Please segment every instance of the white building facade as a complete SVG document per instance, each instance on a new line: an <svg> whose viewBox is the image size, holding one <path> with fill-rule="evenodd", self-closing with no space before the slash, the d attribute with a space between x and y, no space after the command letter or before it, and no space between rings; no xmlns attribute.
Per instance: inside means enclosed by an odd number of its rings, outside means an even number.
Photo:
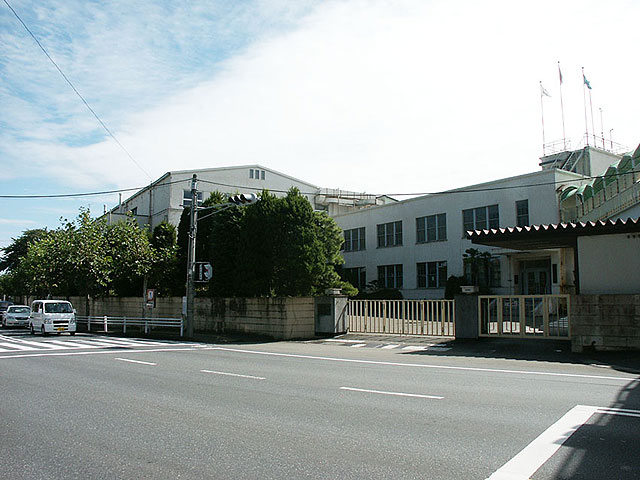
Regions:
<svg viewBox="0 0 640 480"><path fill-rule="evenodd" d="M120 202L118 206L104 213L109 223L122 220L127 215L133 215L141 226L148 225L152 228L165 221L177 226L184 207L191 205L191 183L193 175L197 175L198 202L206 200L212 192L217 191L228 194L245 193L260 193L265 189L278 196L283 196L292 188L297 188L310 202L315 210L326 211L330 216L379 204L395 202L392 198L336 189L323 188L259 165L250 165L194 170L171 171L125 200Z"/></svg>
<svg viewBox="0 0 640 480"><path fill-rule="evenodd" d="M466 231L513 226L555 223L559 221L558 189L584 180L584 175L557 169L548 169L533 173L494 181L437 194L418 197L393 204L380 206L335 216L335 220L344 231L345 239L344 254L346 275L360 289L375 279L381 288L398 288L406 299L430 299L443 298L446 280L450 276L462 276L464 272L463 256L466 250L474 247L466 237ZM546 293L565 293L572 288L573 258L566 258L561 249L525 252L487 247L478 247L492 254L491 291L497 294Z"/></svg>

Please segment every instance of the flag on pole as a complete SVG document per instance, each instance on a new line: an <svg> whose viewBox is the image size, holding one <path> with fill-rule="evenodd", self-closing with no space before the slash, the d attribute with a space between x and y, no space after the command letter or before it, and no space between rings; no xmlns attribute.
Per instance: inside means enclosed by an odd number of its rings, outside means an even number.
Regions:
<svg viewBox="0 0 640 480"><path fill-rule="evenodd" d="M589 90L593 89L592 88L589 81L588 81L586 77L583 72L583 81L585 85L586 85Z"/></svg>
<svg viewBox="0 0 640 480"><path fill-rule="evenodd" d="M563 82L563 78L560 66L560 62L558 62L559 81L559 82L561 86Z"/></svg>
<svg viewBox="0 0 640 480"><path fill-rule="evenodd" d="M541 96L544 95L544 96L551 97L551 94L543 87L542 83L540 83L541 95Z"/></svg>

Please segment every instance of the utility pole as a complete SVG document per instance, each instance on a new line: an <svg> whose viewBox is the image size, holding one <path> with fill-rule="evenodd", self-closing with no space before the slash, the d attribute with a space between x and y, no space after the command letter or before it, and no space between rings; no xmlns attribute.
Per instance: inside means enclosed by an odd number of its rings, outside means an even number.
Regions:
<svg viewBox="0 0 640 480"><path fill-rule="evenodd" d="M193 337L194 327L194 313L195 295L194 284L195 262L197 224L197 175L193 174L191 185L191 197L190 226L188 240L187 282L186 287L187 306L186 311L186 337Z"/></svg>
<svg viewBox="0 0 640 480"><path fill-rule="evenodd" d="M191 186L191 197L190 226L188 238L187 282L186 287L186 323L185 328L187 338L192 337L194 332L195 280L196 252L196 236L197 232L198 210L208 210L217 208L219 209L201 217L203 219L232 207L236 207L248 204L252 204L258 201L258 197L254 193L244 194L240 194L229 197L227 203L214 205L209 207L198 207L197 200L198 193L197 186L197 175L193 174Z"/></svg>

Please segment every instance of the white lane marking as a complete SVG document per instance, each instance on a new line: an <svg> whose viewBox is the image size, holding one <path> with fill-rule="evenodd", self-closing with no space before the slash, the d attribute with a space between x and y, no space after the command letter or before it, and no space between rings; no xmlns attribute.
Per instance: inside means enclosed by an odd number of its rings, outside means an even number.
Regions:
<svg viewBox="0 0 640 480"><path fill-rule="evenodd" d="M400 346L399 344L388 344L390 345L385 345L380 348L382 349L394 349Z"/></svg>
<svg viewBox="0 0 640 480"><path fill-rule="evenodd" d="M364 343L358 343L360 344L355 344L351 345L351 348L359 348L364 347L367 345Z"/></svg>
<svg viewBox="0 0 640 480"><path fill-rule="evenodd" d="M349 387L340 387L341 390L345 390L359 392L378 394L387 395L409 397L423 398L430 399L436 399L440 400L445 398L441 396L426 395L422 394L416 394L397 392L382 391L376 390L364 389Z"/></svg>
<svg viewBox="0 0 640 480"><path fill-rule="evenodd" d="M245 378L261 380L265 380L267 378L265 377L261 377L249 375L238 374L226 372L214 371L208 370L202 369L204 370L199 370L203 373L208 373L226 376L229 376Z"/></svg>
<svg viewBox="0 0 640 480"><path fill-rule="evenodd" d="M34 350L34 347L25 345L18 343L2 342L4 343L0 343L0 346L7 347L11 349L18 350Z"/></svg>
<svg viewBox="0 0 640 480"><path fill-rule="evenodd" d="M308 359L338 362L376 365L395 366L432 369L484 372L542 376L610 380L629 382L640 382L640 378L636 377L619 377L599 375L560 373L533 371L517 370L497 369L473 367L464 367L440 365L434 365L411 363L391 362L340 358L309 355L280 353L222 347L204 347L203 350L217 350L235 353L241 353L257 355Z"/></svg>
<svg viewBox="0 0 640 480"><path fill-rule="evenodd" d="M11 341L17 343L15 344L20 344L27 345L35 347L41 347L53 349L60 349L63 348L55 345L50 345L47 343L43 341L43 342L32 341L20 339L12 339Z"/></svg>
<svg viewBox="0 0 640 480"><path fill-rule="evenodd" d="M635 417L640 418L640 410L624 409L616 408L602 407L598 407L597 413L606 414L625 416Z"/></svg>
<svg viewBox="0 0 640 480"><path fill-rule="evenodd" d="M640 417L640 410L634 410L602 407L577 405L535 439L514 457L490 476L487 480L528 480L545 462L549 460L564 443L574 433L590 419L594 413Z"/></svg>
<svg viewBox="0 0 640 480"><path fill-rule="evenodd" d="M401 349L404 351L412 352L415 351L423 351L428 349L430 347L422 346L406 346Z"/></svg>
<svg viewBox="0 0 640 480"><path fill-rule="evenodd" d="M563 416L535 439L514 457L490 476L487 480L528 480L562 445L570 436L589 420L592 415L597 411L597 407L578 405L570 410Z"/></svg>
<svg viewBox="0 0 640 480"><path fill-rule="evenodd" d="M359 340L355 340L337 339L325 339L324 342L330 342L349 343L361 343L361 341Z"/></svg>
<svg viewBox="0 0 640 480"><path fill-rule="evenodd" d="M53 357L76 356L89 355L112 354L122 354L123 350L114 351L110 350L100 349L101 350L85 351L81 351L79 352L75 351L48 353L36 353L8 355L4 355L0 356L0 359L29 358L30 357ZM203 350L201 348L189 347L185 347L183 348L162 348L138 350L127 350L127 354L135 353L162 352L185 351Z"/></svg>
<svg viewBox="0 0 640 480"><path fill-rule="evenodd" d="M130 359L116 357L115 360L116 360L133 363L146 365L155 366L158 364L153 362L148 362Z"/></svg>
<svg viewBox="0 0 640 480"><path fill-rule="evenodd" d="M100 346L86 343L84 342L76 342L61 340L51 340L50 343L58 345L66 346L68 348L101 348Z"/></svg>

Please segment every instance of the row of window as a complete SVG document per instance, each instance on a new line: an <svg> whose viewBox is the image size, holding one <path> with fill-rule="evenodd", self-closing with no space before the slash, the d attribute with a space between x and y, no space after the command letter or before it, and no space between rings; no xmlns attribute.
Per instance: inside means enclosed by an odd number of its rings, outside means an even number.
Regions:
<svg viewBox="0 0 640 480"><path fill-rule="evenodd" d="M447 232L446 213L433 215L416 218L416 243L427 243L447 240ZM464 231L490 229L499 228L499 209L497 204L477 208L462 210L463 227ZM377 225L377 247L382 248L403 245L403 232L402 221L396 221ZM366 250L365 233L365 226L344 231L344 252ZM524 226L529 225L529 215L528 200L516 201L517 226Z"/></svg>
<svg viewBox="0 0 640 480"><path fill-rule="evenodd" d="M435 262L422 262L416 264L417 276L417 288L444 288L447 280L447 261L437 261ZM388 288L403 289L403 264L397 264L395 265L382 265L377 267L377 280L379 288ZM366 287L366 271L365 267L355 267L353 268L345 268L345 274L348 281L361 291Z"/></svg>
<svg viewBox="0 0 640 480"><path fill-rule="evenodd" d="M265 180L265 172L264 170L254 169L249 169L249 178L252 179Z"/></svg>
<svg viewBox="0 0 640 480"><path fill-rule="evenodd" d="M430 262L422 262L416 263L416 288L445 288L448 277L447 261L434 261ZM394 265L383 265L377 266L377 280L379 288L388 288L403 289L403 264L396 264ZM365 267L344 268L346 279L353 285L361 291L364 290L367 284ZM486 276L486 283L492 287L499 287L501 284L501 272L499 260L496 258L491 261L486 272L480 272L481 276ZM471 276L473 272L465 271L465 276ZM465 266L465 270L469 270L470 266Z"/></svg>

